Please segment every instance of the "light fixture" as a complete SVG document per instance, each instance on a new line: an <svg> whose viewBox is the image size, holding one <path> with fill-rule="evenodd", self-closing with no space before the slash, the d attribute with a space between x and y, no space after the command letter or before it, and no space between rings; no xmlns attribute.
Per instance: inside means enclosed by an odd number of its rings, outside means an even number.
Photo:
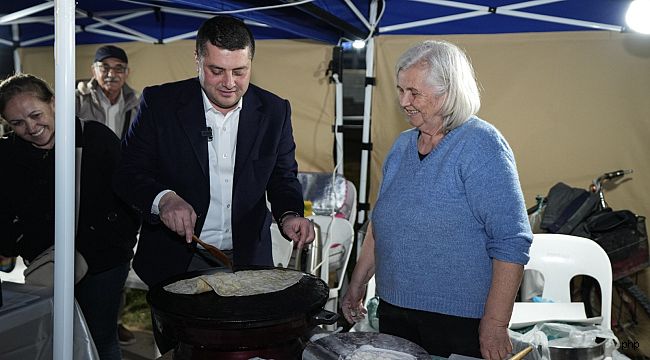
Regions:
<svg viewBox="0 0 650 360"><path fill-rule="evenodd" d="M352 44L353 48L358 49L363 49L365 46L365 42L362 40L354 40Z"/></svg>
<svg viewBox="0 0 650 360"><path fill-rule="evenodd" d="M636 32L646 34L650 34L650 0L633 0L630 4L626 14L626 22L630 29Z"/></svg>

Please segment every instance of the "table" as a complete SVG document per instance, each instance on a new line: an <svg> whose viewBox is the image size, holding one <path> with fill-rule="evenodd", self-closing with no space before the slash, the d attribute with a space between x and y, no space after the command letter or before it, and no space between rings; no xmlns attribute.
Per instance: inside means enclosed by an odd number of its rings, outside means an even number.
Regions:
<svg viewBox="0 0 650 360"><path fill-rule="evenodd" d="M2 289L3 305L0 309L0 357L4 360L22 360L26 359L43 360L49 360L53 358L53 296L52 289L9 282L1 282ZM78 360L97 360L99 357L80 309L75 301L74 320L73 359Z"/></svg>

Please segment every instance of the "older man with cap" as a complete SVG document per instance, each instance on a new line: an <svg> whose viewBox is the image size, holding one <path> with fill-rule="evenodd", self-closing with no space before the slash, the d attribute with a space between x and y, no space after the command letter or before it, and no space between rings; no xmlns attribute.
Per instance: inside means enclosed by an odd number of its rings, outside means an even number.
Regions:
<svg viewBox="0 0 650 360"><path fill-rule="evenodd" d="M132 120L136 115L139 104L138 94L130 87L126 83L129 73L128 58L124 50L114 45L106 45L97 49L91 69L93 77L89 82L79 82L76 92L76 115L83 120L93 120L101 122L107 126L121 138L126 134Z"/></svg>
<svg viewBox="0 0 650 360"><path fill-rule="evenodd" d="M139 95L125 83L129 75L128 60L125 50L113 45L100 46L96 51L94 61L91 67L93 78L87 82L80 82L77 87L76 94L76 115L83 120L94 120L102 123L108 127L120 138L124 137L137 111L139 104ZM135 335L122 324L121 317L126 300L125 294L123 292L117 321L118 327L118 338L121 345L130 345L136 341Z"/></svg>

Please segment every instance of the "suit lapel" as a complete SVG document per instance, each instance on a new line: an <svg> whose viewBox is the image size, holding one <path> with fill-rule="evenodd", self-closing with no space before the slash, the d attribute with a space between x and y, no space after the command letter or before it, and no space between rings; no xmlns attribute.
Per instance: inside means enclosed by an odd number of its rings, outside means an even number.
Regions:
<svg viewBox="0 0 650 360"><path fill-rule="evenodd" d="M246 163L251 155L251 151L256 141L261 130L261 122L263 118L263 114L260 110L261 106L261 102L254 92L252 84L244 96L243 105L240 115L238 128L234 177L233 181L236 183Z"/></svg>
<svg viewBox="0 0 650 360"><path fill-rule="evenodd" d="M200 164L203 175L209 178L207 142L208 138L201 133L207 128L200 85L197 78L193 83L191 91L186 92L184 97L181 101L181 105L177 113L177 118L190 142L193 152Z"/></svg>

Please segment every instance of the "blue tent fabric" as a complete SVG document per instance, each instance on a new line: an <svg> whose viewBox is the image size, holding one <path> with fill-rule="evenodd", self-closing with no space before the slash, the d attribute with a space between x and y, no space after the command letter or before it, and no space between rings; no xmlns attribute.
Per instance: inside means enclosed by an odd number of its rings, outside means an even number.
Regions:
<svg viewBox="0 0 650 360"><path fill-rule="evenodd" d="M87 44L138 40L130 32L108 25L97 26L98 18L118 21L121 17L143 11L143 15L119 21L119 25L131 29L148 37L141 40L162 43L164 39L195 31L206 18L218 13L226 13L247 20L257 39L311 39L336 45L341 38L357 39L367 35L368 31L343 0L314 1L288 7L285 1L228 1L180 0L158 1L154 0L128 1L109 0L103 1L77 0L77 24L81 30L77 32L76 40L77 44ZM53 35L53 11L51 7L15 21L0 21L0 37L5 45L11 42L11 24L18 24L20 36L18 46L43 46L52 44L53 38L46 38L38 42L32 40ZM5 15L45 3L44 0L22 0L0 3L0 15ZM105 31L123 34L121 36L112 36ZM93 26L104 31L89 31ZM260 8L260 2L264 9L247 11L243 10ZM282 7L274 9L266 8L273 5Z"/></svg>
<svg viewBox="0 0 650 360"><path fill-rule="evenodd" d="M507 33L538 32L569 31L592 30L592 28L517 17L501 14L500 10L510 5L517 4L524 1L502 0L469 0L462 3L491 8L495 12L484 12L481 16L429 25L387 32L380 32L380 34L403 35L450 34L484 34ZM622 27L628 2L615 0L568 0L517 9L519 11L535 15L549 16L559 18L605 24ZM421 1L397 1L403 3L408 3L408 6L394 6L394 2L388 2L386 11L380 22L380 29L404 23L424 20L446 16L468 13L472 10L434 4Z"/></svg>
<svg viewBox="0 0 650 360"><path fill-rule="evenodd" d="M624 30L624 14L629 2L618 0L577 0L551 1L533 6L521 7L522 0L472 0L441 2L432 0L403 0L377 1L381 16L377 29L373 33L368 27L371 0L326 0L300 1L278 0L261 2L253 0L125 0L77 0L79 15L76 22L79 27L76 39L77 44L85 44L130 41L162 43L183 34L190 34L183 38L192 39L191 33L207 18L217 13L228 13L246 20L258 39L310 39L331 44L337 44L344 41L366 38L371 35L477 34L590 30L597 29ZM0 43L9 46L38 46L51 45L53 41L53 8L46 9L15 20L0 17ZM1 1L0 16L47 3L46 0L23 0L19 1ZM18 24L20 40L15 43L12 39L11 24ZM365 21L360 20L347 3L352 3ZM434 23L416 26L404 25L417 21ZM102 24L101 19L117 22L118 26ZM516 10L515 16L504 10ZM449 16L462 18L449 20ZM542 16L547 20L534 19ZM576 24L573 20L584 22ZM141 12L141 16L132 16Z"/></svg>

